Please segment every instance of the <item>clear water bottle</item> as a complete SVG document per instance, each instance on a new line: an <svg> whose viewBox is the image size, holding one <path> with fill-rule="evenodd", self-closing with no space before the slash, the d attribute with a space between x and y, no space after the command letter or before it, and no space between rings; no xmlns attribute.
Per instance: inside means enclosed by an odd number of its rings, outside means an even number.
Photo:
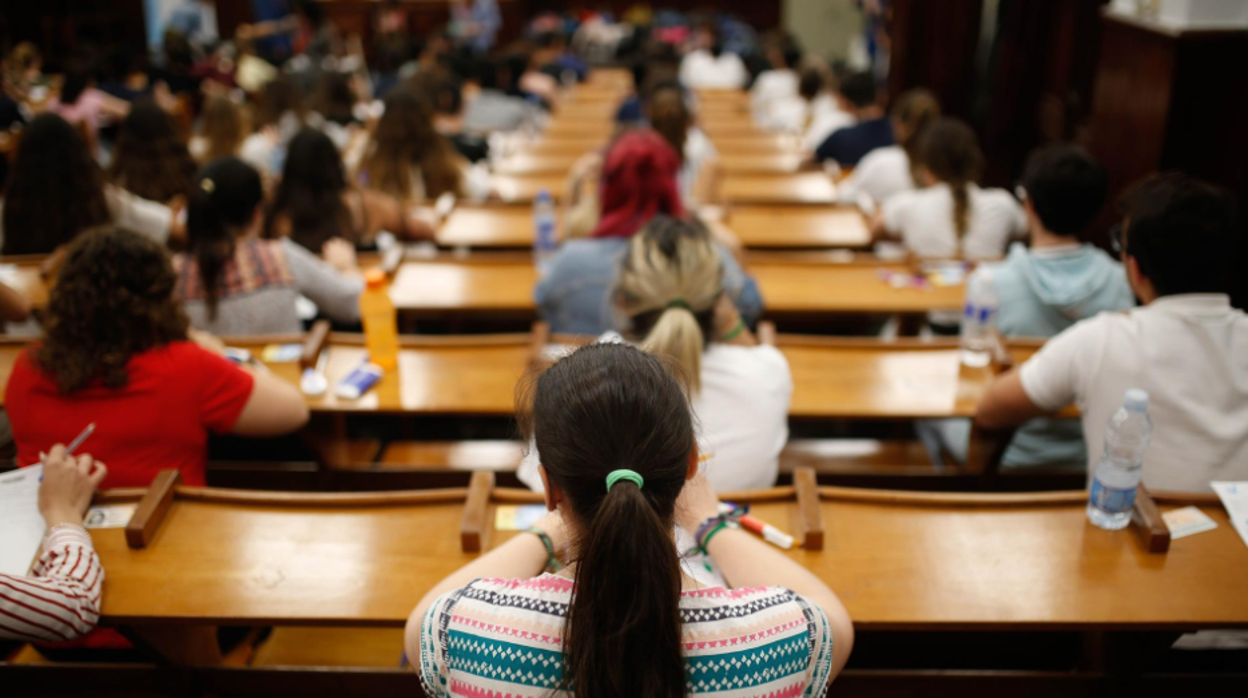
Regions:
<svg viewBox="0 0 1248 698"><path fill-rule="evenodd" d="M1152 425L1148 412L1149 394L1141 389L1131 389L1126 392L1122 406L1112 416L1107 428L1103 452L1096 466L1087 511L1088 519L1095 525L1106 530L1117 530L1126 527L1130 522L1137 489L1142 477L1143 460L1151 439Z"/></svg>
<svg viewBox="0 0 1248 698"><path fill-rule="evenodd" d="M543 188L538 194L534 203L534 223L535 231L533 247L534 253L534 258L539 274L545 275L558 248L558 242L556 238L556 219L553 201L550 191Z"/></svg>
<svg viewBox="0 0 1248 698"><path fill-rule="evenodd" d="M992 329L999 303L990 268L982 267L970 276L961 326L960 342L962 363L970 367L980 368L989 365L992 355Z"/></svg>

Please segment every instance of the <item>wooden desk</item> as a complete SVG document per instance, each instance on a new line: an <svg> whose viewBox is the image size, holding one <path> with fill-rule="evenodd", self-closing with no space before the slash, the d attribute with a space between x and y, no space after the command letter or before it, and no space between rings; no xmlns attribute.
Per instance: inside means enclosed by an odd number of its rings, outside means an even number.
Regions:
<svg viewBox="0 0 1248 698"><path fill-rule="evenodd" d="M901 264L801 262L781 255L767 256L761 253L748 256L746 269L757 279L769 316L836 314L921 314L938 310L957 310L962 307L964 291L960 286L926 289L892 287L878 277L882 270L901 271L907 267ZM460 261L443 258L428 261L408 260L400 267L391 288L391 296L398 311L416 317L483 314L496 314L535 318L533 291L538 279L530 254L517 253L484 253Z"/></svg>
<svg viewBox="0 0 1248 698"><path fill-rule="evenodd" d="M827 174L818 171L788 174L733 174L725 177L721 187L721 195L728 203L830 205L837 202L837 186Z"/></svg>
<svg viewBox="0 0 1248 698"><path fill-rule="evenodd" d="M714 138L713 143L721 156L732 155L757 155L796 154L799 150L799 145L796 139L788 136L762 133L728 135ZM526 147L526 152L537 154L581 154L605 146L607 138L582 135L569 135L553 134L539 139Z"/></svg>
<svg viewBox="0 0 1248 698"><path fill-rule="evenodd" d="M558 172L548 172L540 174L510 175L494 175L491 179L491 188L504 203L531 203L543 189L549 191L556 202L561 200L565 192L566 173Z"/></svg>
<svg viewBox="0 0 1248 698"><path fill-rule="evenodd" d="M748 248L868 248L872 241L866 220L856 208L844 207L820 207L788 204L790 205L752 205L734 206L728 209L729 218L724 222Z"/></svg>
<svg viewBox="0 0 1248 698"><path fill-rule="evenodd" d="M530 248L533 244L534 232L533 211L531 207L520 205L502 205L486 207L459 206L448 216L437 233L437 244L449 247L493 248Z"/></svg>
<svg viewBox="0 0 1248 698"><path fill-rule="evenodd" d="M1219 524L1216 530L1176 541L1167 555L1148 554L1130 531L1107 532L1086 523L1083 493L1019 495L945 495L820 488L825 549L788 553L838 592L857 628L864 630L1052 631L1057 630L1189 630L1248 626L1248 601L1242 583L1248 576L1248 555L1220 506L1206 505L1201 509ZM474 556L460 552L459 529L464 490L430 493L393 493L392 504L369 502L370 495L284 495L224 492L183 487L151 545L142 551L126 548L121 529L94 531L95 544L109 575L102 600L103 624L402 626L421 594ZM750 501L755 515L790 531L794 510L792 487L732 496L734 501ZM539 501L534 494L510 491L508 501ZM487 548L515 534L498 532L486 536Z"/></svg>
<svg viewBox="0 0 1248 698"><path fill-rule="evenodd" d="M791 174L796 172L801 162L801 155L797 153L774 152L770 153L722 153L719 162L721 168L726 175L777 174ZM566 174L584 153L526 150L507 157L495 169L496 174L515 175L547 174L554 173Z"/></svg>
<svg viewBox="0 0 1248 698"><path fill-rule="evenodd" d="M775 343L788 361L795 385L789 415L798 418L833 419L909 419L973 417L979 401L995 378L991 369L971 369L961 365L957 339L926 340L906 339L884 342L871 338L833 338L792 336L779 334ZM1010 346L1016 365L1025 362L1039 347L1033 341Z"/></svg>

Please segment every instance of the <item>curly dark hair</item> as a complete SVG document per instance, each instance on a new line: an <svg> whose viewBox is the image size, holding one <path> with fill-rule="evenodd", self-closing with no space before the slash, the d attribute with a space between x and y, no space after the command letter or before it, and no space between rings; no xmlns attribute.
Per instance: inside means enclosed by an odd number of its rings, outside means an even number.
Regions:
<svg viewBox="0 0 1248 698"><path fill-rule="evenodd" d="M145 98L135 101L121 125L108 175L114 183L145 199L164 202L189 192L196 173L197 167L179 133L172 117L153 101Z"/></svg>
<svg viewBox="0 0 1248 698"><path fill-rule="evenodd" d="M24 129L5 195L3 218L4 241L3 255L49 254L88 228L109 223L112 219L104 194L104 176L77 130L57 114L45 113L34 118Z"/></svg>
<svg viewBox="0 0 1248 698"><path fill-rule="evenodd" d="M128 382L127 366L132 356L187 338L188 319L173 295L177 279L167 252L155 242L136 233L112 226L105 226L84 232L69 246L57 282L51 290L43 322L43 341L32 353L35 363L53 378L62 394L71 393L98 379L108 388L121 388Z"/></svg>

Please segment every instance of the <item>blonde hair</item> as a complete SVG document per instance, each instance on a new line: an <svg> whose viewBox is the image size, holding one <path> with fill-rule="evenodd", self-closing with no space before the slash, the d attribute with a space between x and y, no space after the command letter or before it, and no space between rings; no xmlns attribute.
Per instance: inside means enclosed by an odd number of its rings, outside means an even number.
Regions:
<svg viewBox="0 0 1248 698"><path fill-rule="evenodd" d="M642 339L642 348L651 353L669 357L678 363L686 375L693 395L699 392L701 355L712 332L713 313L718 298L722 291L722 263L711 236L701 223L658 216L633 237L619 270L614 297L617 308L632 321L632 335Z"/></svg>

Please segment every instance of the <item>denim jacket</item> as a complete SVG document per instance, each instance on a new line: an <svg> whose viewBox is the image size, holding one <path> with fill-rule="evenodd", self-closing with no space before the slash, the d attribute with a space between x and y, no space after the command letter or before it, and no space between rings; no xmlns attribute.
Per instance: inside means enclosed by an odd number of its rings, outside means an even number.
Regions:
<svg viewBox="0 0 1248 698"><path fill-rule="evenodd" d="M542 318L551 325L551 332L591 335L598 335L609 330L622 330L609 296L615 283L618 264L629 244L628 238L575 239L564 243L551 262L550 269L535 288L535 300ZM746 275L729 251L720 246L719 250L724 272L724 290L733 300L746 323L752 326L762 314L763 302L755 281Z"/></svg>

